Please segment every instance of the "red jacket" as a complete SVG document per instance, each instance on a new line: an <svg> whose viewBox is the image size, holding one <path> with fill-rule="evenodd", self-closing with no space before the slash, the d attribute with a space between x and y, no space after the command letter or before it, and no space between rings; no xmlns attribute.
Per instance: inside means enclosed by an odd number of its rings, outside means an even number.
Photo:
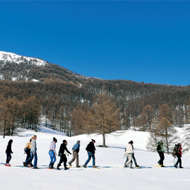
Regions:
<svg viewBox="0 0 190 190"><path fill-rule="evenodd" d="M181 144L179 150L178 154L182 156L182 149Z"/></svg>

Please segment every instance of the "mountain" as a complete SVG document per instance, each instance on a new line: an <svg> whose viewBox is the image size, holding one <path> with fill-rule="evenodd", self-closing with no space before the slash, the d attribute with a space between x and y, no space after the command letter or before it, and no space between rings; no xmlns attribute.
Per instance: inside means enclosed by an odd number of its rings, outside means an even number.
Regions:
<svg viewBox="0 0 190 190"><path fill-rule="evenodd" d="M143 108L147 105L151 105L154 111L154 116L158 115L159 107L163 104L168 104L171 110L172 117L172 121L175 125L180 126L185 123L190 122L190 86L178 86L141 83L127 80L106 80L86 77L68 70L58 65L50 63L41 59L28 57L5 52L0 52L0 86L1 90L0 95L6 99L15 98L21 101L27 101L26 98L35 97L40 109L40 113L50 120L50 121L54 127L62 125L64 129L69 129L70 125L69 122L72 117L72 110L78 106L80 106L85 103L92 105L94 97L98 94L103 93L113 97L121 111L121 115L124 127L134 126L138 126L137 121L142 112Z"/></svg>
<svg viewBox="0 0 190 190"><path fill-rule="evenodd" d="M41 59L37 58L22 56L11 53L0 51L0 79L6 81L28 81L39 82L43 82L47 80L57 80L55 81L61 80L61 81L78 83L83 79L88 78L81 75L76 74L64 68L57 65L55 65Z"/></svg>

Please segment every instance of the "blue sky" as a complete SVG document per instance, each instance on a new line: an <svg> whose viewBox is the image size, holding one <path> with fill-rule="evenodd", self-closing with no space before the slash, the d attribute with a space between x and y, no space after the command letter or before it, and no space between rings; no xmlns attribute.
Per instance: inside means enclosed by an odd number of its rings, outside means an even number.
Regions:
<svg viewBox="0 0 190 190"><path fill-rule="evenodd" d="M149 83L181 85L190 85L190 1L184 1L115 1L24 1L26 2L18 1L13 2L0 1L0 51L6 51L28 56L37 57L62 66L68 69L81 74L106 79L123 79Z"/></svg>

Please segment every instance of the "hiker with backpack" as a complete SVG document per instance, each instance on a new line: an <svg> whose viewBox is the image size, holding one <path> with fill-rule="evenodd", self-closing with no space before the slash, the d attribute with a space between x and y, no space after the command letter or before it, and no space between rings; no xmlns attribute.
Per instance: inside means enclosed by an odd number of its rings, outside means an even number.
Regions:
<svg viewBox="0 0 190 190"><path fill-rule="evenodd" d="M74 145L72 149L73 153L73 157L71 161L69 162L68 162L71 167L72 165L72 161L73 163L76 158L76 167L80 167L79 164L79 153L80 147L80 143L79 139L75 145Z"/></svg>
<svg viewBox="0 0 190 190"><path fill-rule="evenodd" d="M56 160L56 154L57 156L56 151L56 146L57 140L54 136L53 138L53 140L50 144L49 151L50 160L49 167L51 169L53 169L53 166Z"/></svg>
<svg viewBox="0 0 190 190"><path fill-rule="evenodd" d="M175 165L174 166L176 169L178 166L179 163L179 168L183 168L182 165L182 159L181 161L182 153L182 148L181 143L179 143L175 145L172 155L175 157L177 157L177 161Z"/></svg>
<svg viewBox="0 0 190 190"><path fill-rule="evenodd" d="M7 157L5 166L11 166L9 163L12 157L11 154L13 154L12 150L12 146L13 140L11 139L9 140L5 153L6 151L6 155Z"/></svg>
<svg viewBox="0 0 190 190"><path fill-rule="evenodd" d="M91 142L87 145L86 150L87 150L88 158L84 165L82 166L86 168L87 166L87 165L91 159L92 157L93 161L92 160L93 164L93 168L97 168L95 165L95 151L96 149L94 145L96 141L93 139L91 139Z"/></svg>
<svg viewBox="0 0 190 190"><path fill-rule="evenodd" d="M37 156L37 145L36 141L37 137L35 134L32 138L31 145L31 149L30 158L24 162L23 161L23 165L26 166L24 167L31 166L30 164L32 161L34 157L34 162L33 169L38 169L37 164L38 157Z"/></svg>
<svg viewBox="0 0 190 190"><path fill-rule="evenodd" d="M26 154L26 159L27 161L30 157L31 143L32 139L32 137L26 145L24 149L24 151Z"/></svg>
<svg viewBox="0 0 190 190"><path fill-rule="evenodd" d="M158 162L158 164L162 167L166 167L163 165L164 157L165 159L164 154L163 140L162 140L158 142L157 147L157 151L159 155L160 159Z"/></svg>
<svg viewBox="0 0 190 190"><path fill-rule="evenodd" d="M31 145L32 137L26 145L24 149L24 151L26 154L26 158L25 163L30 157L31 149ZM33 166L31 161L30 166L32 167Z"/></svg>

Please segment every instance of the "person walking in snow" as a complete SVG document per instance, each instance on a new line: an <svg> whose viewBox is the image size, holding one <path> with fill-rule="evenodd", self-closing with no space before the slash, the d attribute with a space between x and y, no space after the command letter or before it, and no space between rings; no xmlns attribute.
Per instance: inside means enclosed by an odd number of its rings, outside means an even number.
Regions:
<svg viewBox="0 0 190 190"><path fill-rule="evenodd" d="M35 134L32 138L31 145L31 149L30 158L26 161L23 163L25 167L29 165L28 164L32 162L33 158L34 158L34 163L33 167L34 169L38 169L37 164L37 158L38 160L37 153L37 145L36 141L37 137Z"/></svg>
<svg viewBox="0 0 190 190"><path fill-rule="evenodd" d="M175 145L176 149L176 154L175 154L177 157L177 161L175 165L173 166L177 168L179 163L179 168L183 168L182 165L182 159L181 161L182 153L182 146L180 142L179 144Z"/></svg>
<svg viewBox="0 0 190 190"><path fill-rule="evenodd" d="M159 155L160 159L158 162L158 164L162 167L164 167L163 163L165 156L164 158L164 153L163 140L162 140L158 142L157 147L157 151Z"/></svg>
<svg viewBox="0 0 190 190"><path fill-rule="evenodd" d="M91 139L91 142L87 145L86 150L87 150L88 158L84 165L82 166L86 168L87 166L87 165L91 159L92 158L93 159L92 163L93 161L93 168L97 168L95 165L95 151L96 149L94 143L95 145L95 140L93 139Z"/></svg>
<svg viewBox="0 0 190 190"><path fill-rule="evenodd" d="M126 154L127 158L125 163L124 166L127 167L129 166L130 163L130 168L132 168L132 155L134 152L133 146L131 145L133 145L133 141L130 141L127 145L126 150Z"/></svg>
<svg viewBox="0 0 190 190"><path fill-rule="evenodd" d="M49 151L50 161L49 168L52 169L53 169L53 166L56 160L56 155L57 157L56 150L56 146L57 140L54 136L53 139L53 140L50 144Z"/></svg>
<svg viewBox="0 0 190 190"><path fill-rule="evenodd" d="M12 157L11 154L13 154L12 150L12 146L13 140L11 139L9 140L5 153L6 151L6 155L7 159L6 157L6 162L5 166L11 166L9 163Z"/></svg>
<svg viewBox="0 0 190 190"><path fill-rule="evenodd" d="M132 159L134 161L135 165L135 167L139 167L139 164L138 166L134 153L135 152L132 153L132 158L131 163L132 165ZM128 161L128 156L125 162L124 166L126 166L126 164ZM134 151L134 148L133 144L135 142L131 141L134 142L131 144L132 146L133 152Z"/></svg>
<svg viewBox="0 0 190 190"><path fill-rule="evenodd" d="M69 153L67 154L71 154L69 150L67 148L67 141L65 140L63 140L63 142L60 147L58 156L60 156L60 160L57 166L57 169L61 169L58 167L60 167L63 162L64 162L64 168L65 170L69 169L66 164L67 162L67 158L66 154Z"/></svg>
<svg viewBox="0 0 190 190"><path fill-rule="evenodd" d="M72 164L75 160L76 158L76 167L80 167L79 164L79 155L80 147L80 143L79 139L75 145L74 145L72 149L73 153L73 157L71 161L69 162L68 162L71 167L72 165Z"/></svg>
<svg viewBox="0 0 190 190"><path fill-rule="evenodd" d="M31 145L32 137L26 145L24 149L24 153L25 152L27 156L26 155L26 160L24 161L27 161L30 157Z"/></svg>

